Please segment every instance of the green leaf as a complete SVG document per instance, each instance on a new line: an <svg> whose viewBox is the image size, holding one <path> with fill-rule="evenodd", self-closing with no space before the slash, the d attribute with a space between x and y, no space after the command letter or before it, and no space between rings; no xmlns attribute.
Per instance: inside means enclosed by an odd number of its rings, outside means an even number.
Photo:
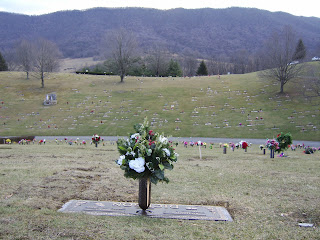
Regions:
<svg viewBox="0 0 320 240"><path fill-rule="evenodd" d="M122 146L118 146L119 149L124 151L128 150L126 148Z"/></svg>
<svg viewBox="0 0 320 240"><path fill-rule="evenodd" d="M164 177L164 172L160 170L157 170L154 172L156 177L158 177L161 181Z"/></svg>
<svg viewBox="0 0 320 240"><path fill-rule="evenodd" d="M158 182L158 178L154 176L151 176L150 179L153 184L157 184Z"/></svg>
<svg viewBox="0 0 320 240"><path fill-rule="evenodd" d="M173 165L168 162L164 162L163 164L166 169L171 170L173 169Z"/></svg>
<svg viewBox="0 0 320 240"><path fill-rule="evenodd" d="M158 165L161 171L165 170L164 169L164 165L162 164L160 164Z"/></svg>

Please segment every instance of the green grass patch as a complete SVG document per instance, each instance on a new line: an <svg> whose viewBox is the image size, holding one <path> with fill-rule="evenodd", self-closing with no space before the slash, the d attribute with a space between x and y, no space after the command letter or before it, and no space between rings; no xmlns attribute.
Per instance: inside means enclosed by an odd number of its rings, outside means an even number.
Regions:
<svg viewBox="0 0 320 240"><path fill-rule="evenodd" d="M0 135L4 136L15 135L72 135L77 136L97 134L111 136L126 135L132 131L132 126L138 122L142 122L146 115L156 131L163 132L178 137L200 136L205 137L262 138L272 138L280 132L291 132L295 140L320 140L318 130L320 126L319 108L320 98L314 98L307 101L300 93L300 84L298 80L290 82L285 85L286 94L278 96L280 86L271 81L267 82L259 80L256 73L240 75L232 75L203 77L181 78L159 78L127 77L122 85L117 76L106 76L78 75L70 73L61 73L51 74L45 81L45 88L41 88L40 80L33 79L25 80L25 74L18 72L0 72ZM43 106L46 93L56 92L59 104L52 106Z"/></svg>

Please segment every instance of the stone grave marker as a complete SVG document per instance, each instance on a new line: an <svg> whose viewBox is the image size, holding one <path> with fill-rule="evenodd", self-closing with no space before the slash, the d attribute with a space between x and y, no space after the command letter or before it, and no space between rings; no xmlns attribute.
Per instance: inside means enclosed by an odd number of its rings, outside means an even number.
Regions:
<svg viewBox="0 0 320 240"><path fill-rule="evenodd" d="M57 97L55 92L47 94L45 99L43 103L45 106L48 106L57 104Z"/></svg>
<svg viewBox="0 0 320 240"><path fill-rule="evenodd" d="M182 219L183 220L196 220L219 221L233 221L233 220L228 211L224 207L216 206L185 205L165 204L151 204L147 210L143 211L140 209L137 203L119 202L92 201L82 200L71 200L62 206L62 208L58 210L59 212L70 213L84 213L92 215L103 216L141 216L141 215L152 218Z"/></svg>

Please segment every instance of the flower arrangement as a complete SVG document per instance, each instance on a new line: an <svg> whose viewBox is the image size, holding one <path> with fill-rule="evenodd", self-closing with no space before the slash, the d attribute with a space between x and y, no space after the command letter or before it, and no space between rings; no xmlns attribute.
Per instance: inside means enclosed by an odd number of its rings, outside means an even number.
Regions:
<svg viewBox="0 0 320 240"><path fill-rule="evenodd" d="M95 134L94 136L93 134L92 141L94 143L99 143L100 141L101 140L99 135Z"/></svg>
<svg viewBox="0 0 320 240"><path fill-rule="evenodd" d="M125 171L124 176L129 178L138 179L149 177L152 183L157 184L159 181L168 183L169 179L164 174L164 169L173 170L173 163L177 161L177 154L167 138L160 134L149 129L147 118L145 118L144 123L134 125L135 133L130 135L129 139L118 139L117 146L119 153L121 154L119 158L116 162L120 167L121 169Z"/></svg>
<svg viewBox="0 0 320 240"><path fill-rule="evenodd" d="M235 148L236 147L234 143L233 142L229 142L229 145L232 150L233 152Z"/></svg>
<svg viewBox="0 0 320 240"><path fill-rule="evenodd" d="M92 139L92 143L94 143L97 148L98 144L100 141L101 140L99 135L95 134L96 135L93 135Z"/></svg>
<svg viewBox="0 0 320 240"><path fill-rule="evenodd" d="M304 152L306 154L314 154L312 153L316 152L316 148L308 147L307 147Z"/></svg>
<svg viewBox="0 0 320 240"><path fill-rule="evenodd" d="M290 146L291 143L292 145L292 137L290 133L287 133L285 134L281 132L282 133L278 134L276 139L279 144L279 148L275 150L278 152L285 150Z"/></svg>
<svg viewBox="0 0 320 240"><path fill-rule="evenodd" d="M275 150L279 148L279 144L277 140L273 139L267 139L266 145L266 149L267 148L271 150Z"/></svg>
<svg viewBox="0 0 320 240"><path fill-rule="evenodd" d="M244 141L239 142L241 143L242 148L246 150L248 147L248 143Z"/></svg>

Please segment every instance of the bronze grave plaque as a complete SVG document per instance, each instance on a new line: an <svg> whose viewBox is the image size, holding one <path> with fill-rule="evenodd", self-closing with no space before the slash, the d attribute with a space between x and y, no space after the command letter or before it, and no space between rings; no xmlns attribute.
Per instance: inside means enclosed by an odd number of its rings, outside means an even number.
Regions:
<svg viewBox="0 0 320 240"><path fill-rule="evenodd" d="M229 213L224 207L216 206L190 205L161 204L151 204L149 208L144 211L139 207L137 203L123 202L92 201L86 200L71 200L63 205L62 208L58 210L59 212L72 213L84 213L94 215L117 216L140 216L142 215L153 218L166 218L173 219L196 220L225 221L233 221Z"/></svg>

